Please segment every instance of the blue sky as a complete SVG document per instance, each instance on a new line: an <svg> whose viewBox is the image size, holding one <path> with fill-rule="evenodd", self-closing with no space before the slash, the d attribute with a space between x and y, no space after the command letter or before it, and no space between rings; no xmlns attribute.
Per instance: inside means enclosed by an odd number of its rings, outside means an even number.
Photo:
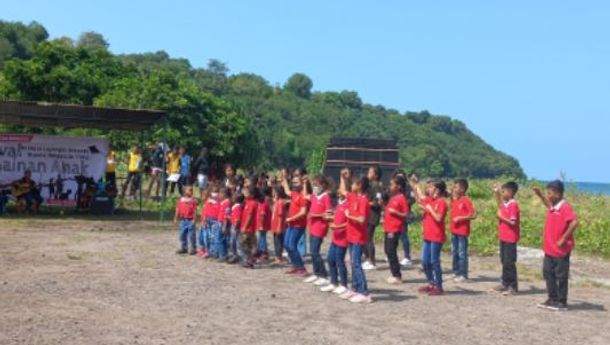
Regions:
<svg viewBox="0 0 610 345"><path fill-rule="evenodd" d="M251 72L262 75L273 84L282 84L293 72L303 72L313 78L315 90L356 90L366 102L401 110L424 110L457 118L495 147L517 158L529 176L541 179L557 178L562 171L572 180L610 182L610 1L373 1L344 0L330 1L170 1L50 1L4 0L0 16L3 20L40 21L53 37L68 36L75 38L83 31L96 31L104 34L115 54L164 50L173 56L188 58L195 67L204 66L211 57L227 63L232 73Z"/></svg>

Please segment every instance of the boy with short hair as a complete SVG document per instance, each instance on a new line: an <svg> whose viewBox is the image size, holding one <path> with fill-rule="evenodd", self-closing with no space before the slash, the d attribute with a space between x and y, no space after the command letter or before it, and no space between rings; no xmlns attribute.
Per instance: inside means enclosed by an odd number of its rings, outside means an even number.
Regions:
<svg viewBox="0 0 610 345"><path fill-rule="evenodd" d="M450 216L450 228L452 235L452 245L453 267L454 281L459 283L468 279L468 238L471 230L470 226L471 220L476 219L476 212L470 199L466 194L469 187L468 181L464 179L455 179L452 190L452 198Z"/></svg>
<svg viewBox="0 0 610 345"><path fill-rule="evenodd" d="M179 224L179 231L180 248L177 252L177 254L186 254L189 242L191 250L187 252L192 256L196 253L195 230L195 220L197 208L197 201L194 197L192 199L193 189L191 185L185 187L184 196L177 201L174 222L175 224Z"/></svg>
<svg viewBox="0 0 610 345"><path fill-rule="evenodd" d="M577 226L577 219L570 205L564 198L564 185L561 181L557 180L547 184L546 189L546 195L544 195L540 189L536 187L533 190L547 208L546 221L545 219L543 248L545 255L543 265L543 273L547 288L548 299L537 306L554 311L562 311L567 310L568 282L569 277L570 257L571 252L575 245L573 234Z"/></svg>
<svg viewBox="0 0 610 345"><path fill-rule="evenodd" d="M501 186L498 183L494 188L498 208L497 216L499 223L498 228L498 232L500 244L500 254L502 266L502 273L501 284L492 290L506 295L515 295L518 291L518 283L516 261L517 263L517 244L520 238L520 211L519 204L514 198L518 190L518 184L512 181L510 181Z"/></svg>

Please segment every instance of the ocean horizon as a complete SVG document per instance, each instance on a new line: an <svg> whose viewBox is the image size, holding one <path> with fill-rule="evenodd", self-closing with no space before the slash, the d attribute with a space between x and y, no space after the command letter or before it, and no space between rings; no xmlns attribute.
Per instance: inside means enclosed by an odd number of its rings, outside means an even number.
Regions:
<svg viewBox="0 0 610 345"><path fill-rule="evenodd" d="M586 182L566 182L566 188L576 188L580 192L588 193L593 194L597 194L610 196L610 183Z"/></svg>

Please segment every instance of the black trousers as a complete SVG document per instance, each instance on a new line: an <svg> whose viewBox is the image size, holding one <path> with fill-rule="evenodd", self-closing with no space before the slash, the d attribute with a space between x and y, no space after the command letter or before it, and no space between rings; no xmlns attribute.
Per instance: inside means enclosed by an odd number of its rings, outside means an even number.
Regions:
<svg viewBox="0 0 610 345"><path fill-rule="evenodd" d="M500 241L500 255L502 266L502 285L506 287L512 288L516 290L518 289L518 283L516 262L517 260L517 244Z"/></svg>
<svg viewBox="0 0 610 345"><path fill-rule="evenodd" d="M274 249L274 253L277 259L278 258L282 258L282 253L284 249L283 245L284 243L284 234L282 233L273 233Z"/></svg>
<svg viewBox="0 0 610 345"><path fill-rule="evenodd" d="M123 185L123 189L122 194L125 195L125 193L129 185L130 185L130 194L131 196L135 196L137 190L138 191L140 187L141 172L128 172L127 178L126 179ZM130 184L131 181L131 186Z"/></svg>
<svg viewBox="0 0 610 345"><path fill-rule="evenodd" d="M376 225L372 224L368 224L367 229L368 240L366 249L364 252L365 257L374 265L376 264L375 253L375 245L374 236L376 228Z"/></svg>
<svg viewBox="0 0 610 345"><path fill-rule="evenodd" d="M546 282L548 297L551 301L567 304L569 271L570 265L570 253L566 256L561 258L557 258L545 255L543 263L543 275Z"/></svg>
<svg viewBox="0 0 610 345"><path fill-rule="evenodd" d="M397 233L384 233L384 245L385 253L388 259L392 276L397 278L401 278L401 271L397 251L401 233L399 232Z"/></svg>

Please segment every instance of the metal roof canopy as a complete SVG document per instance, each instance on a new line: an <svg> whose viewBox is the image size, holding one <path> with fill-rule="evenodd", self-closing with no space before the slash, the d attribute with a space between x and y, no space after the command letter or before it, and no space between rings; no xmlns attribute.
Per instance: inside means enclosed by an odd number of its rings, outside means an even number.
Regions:
<svg viewBox="0 0 610 345"><path fill-rule="evenodd" d="M166 112L157 110L140 110L113 108L41 102L0 101L0 123L36 127L90 128L100 129L135 130L144 130L159 123L166 116Z"/></svg>

